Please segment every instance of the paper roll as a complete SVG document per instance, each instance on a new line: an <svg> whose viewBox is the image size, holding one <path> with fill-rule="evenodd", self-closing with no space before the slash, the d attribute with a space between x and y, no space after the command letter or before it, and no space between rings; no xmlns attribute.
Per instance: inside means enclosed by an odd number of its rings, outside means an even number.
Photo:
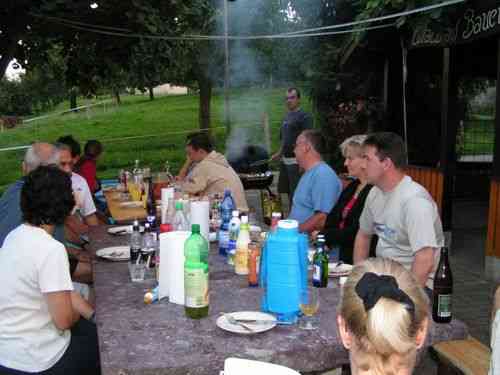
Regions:
<svg viewBox="0 0 500 375"><path fill-rule="evenodd" d="M192 232L182 231L174 231L160 234L160 264L159 287L159 298L169 297L170 302L183 305L184 303L184 243Z"/></svg>
<svg viewBox="0 0 500 375"><path fill-rule="evenodd" d="M161 199L162 203L164 202L167 206L168 204L168 200L174 198L174 188L172 187L168 188L162 188L161 191Z"/></svg>
<svg viewBox="0 0 500 375"><path fill-rule="evenodd" d="M209 201L191 201L190 212L191 224L200 224L200 232L208 242L209 240Z"/></svg>

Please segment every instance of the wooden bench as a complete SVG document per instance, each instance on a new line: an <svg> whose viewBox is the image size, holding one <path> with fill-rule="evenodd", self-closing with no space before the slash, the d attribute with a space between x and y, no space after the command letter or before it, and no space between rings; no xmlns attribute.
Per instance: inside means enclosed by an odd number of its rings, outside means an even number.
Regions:
<svg viewBox="0 0 500 375"><path fill-rule="evenodd" d="M438 375L464 374L467 375L487 375L488 373L491 353L490 349L474 338L469 336L469 338L464 340L444 341L436 344L431 347L438 358Z"/></svg>

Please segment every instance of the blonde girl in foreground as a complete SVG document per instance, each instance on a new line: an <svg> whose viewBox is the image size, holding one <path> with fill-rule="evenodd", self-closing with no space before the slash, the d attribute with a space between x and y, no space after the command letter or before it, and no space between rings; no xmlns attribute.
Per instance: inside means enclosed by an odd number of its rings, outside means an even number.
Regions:
<svg viewBox="0 0 500 375"><path fill-rule="evenodd" d="M408 375L412 373L415 366L417 350L423 346L427 334L429 301L423 290L407 270L397 262L382 258L370 258L354 268L343 289L343 293L338 310L337 323L343 344L350 353L351 371L353 375Z"/></svg>

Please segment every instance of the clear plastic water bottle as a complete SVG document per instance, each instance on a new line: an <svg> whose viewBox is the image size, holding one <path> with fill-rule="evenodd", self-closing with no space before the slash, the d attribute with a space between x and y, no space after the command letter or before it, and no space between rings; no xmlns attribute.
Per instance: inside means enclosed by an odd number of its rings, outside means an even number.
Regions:
<svg viewBox="0 0 500 375"><path fill-rule="evenodd" d="M176 212L173 221L173 227L175 231L188 231L189 229L189 225L183 211L183 204L181 201L177 201L175 205Z"/></svg>
<svg viewBox="0 0 500 375"><path fill-rule="evenodd" d="M233 210L232 214L232 218L229 224L229 238L227 254L227 263L230 265L234 265L234 257L236 250L236 245L238 237L240 225L241 222L239 216L239 210Z"/></svg>
<svg viewBox="0 0 500 375"><path fill-rule="evenodd" d="M142 236L140 232L140 228L138 220L134 220L133 225L132 233L131 233L129 242L130 244L130 262L131 264L135 264L137 260L140 255L140 253L142 245Z"/></svg>
<svg viewBox="0 0 500 375"><path fill-rule="evenodd" d="M219 246L219 253L226 257L229 243L229 224L231 220L232 216L232 211L236 208L232 197L229 189L224 190L224 197L222 202L220 206L221 214L221 223L218 234Z"/></svg>

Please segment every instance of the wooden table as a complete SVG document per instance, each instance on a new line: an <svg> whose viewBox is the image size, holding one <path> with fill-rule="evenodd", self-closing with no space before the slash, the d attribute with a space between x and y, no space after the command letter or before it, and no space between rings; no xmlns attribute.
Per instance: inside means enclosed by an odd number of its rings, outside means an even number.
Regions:
<svg viewBox="0 0 500 375"><path fill-rule="evenodd" d="M113 219L118 223L129 222L135 219L145 219L147 215L146 211L143 206L125 207L120 203L124 203L120 198L121 192L114 190L109 190L104 192L109 211Z"/></svg>
<svg viewBox="0 0 500 375"><path fill-rule="evenodd" d="M96 312L102 371L103 375L156 374L189 374L193 375L218 374L223 368L224 360L229 357L237 357L259 360L284 365L303 373L313 373L335 368L348 363L348 354L343 347L337 334L336 319L336 308L340 295L338 287L320 289L319 329L314 331L303 331L294 326L278 326L267 332L248 336L229 333L218 328L215 322L220 313L247 310L260 310L261 289L248 287L246 277L237 276L217 253L216 248L212 248L210 255L210 307L209 316L200 320L193 320L185 317L184 308L164 300L152 305L144 305L143 295L155 282L133 283L129 279L127 263L116 263L98 260L94 267L94 283L96 295ZM431 324L427 345L437 342L468 337L467 328L463 322L454 319L450 324ZM90 234L93 251L105 247L127 243L127 237L114 237L107 234L106 227L92 227Z"/></svg>

